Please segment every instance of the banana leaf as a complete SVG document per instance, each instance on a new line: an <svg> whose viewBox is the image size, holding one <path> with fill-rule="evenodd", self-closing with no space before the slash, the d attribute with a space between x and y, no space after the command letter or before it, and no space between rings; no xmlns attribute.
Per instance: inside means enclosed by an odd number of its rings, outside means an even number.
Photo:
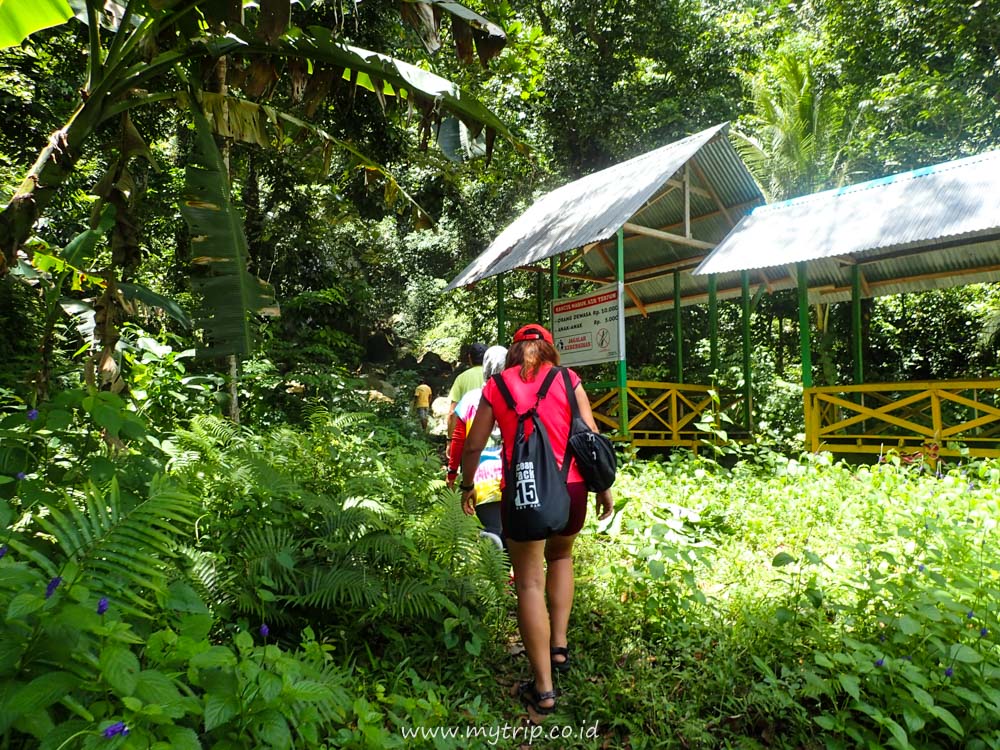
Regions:
<svg viewBox="0 0 1000 750"><path fill-rule="evenodd" d="M252 315L274 313L276 306L273 289L265 282L252 275L247 268L249 254L242 219L230 200L230 187L226 165L215 142L211 128L193 92L189 100L196 131L194 152L187 168L180 210L188 225L192 238L193 263L197 271L191 282L201 296L202 307L199 319L207 345L196 352L200 356L246 355L253 351Z"/></svg>
<svg viewBox="0 0 1000 750"><path fill-rule="evenodd" d="M404 188L388 169L346 141L337 138L313 124L272 106L260 104L236 97L210 92L198 92L202 111L216 135L233 138L242 142L254 144L267 148L280 147L288 135L304 130L327 144L350 154L356 166L382 175L386 180L388 189L399 192L417 209L423 213L428 214ZM187 92L177 92L176 97L179 107L189 107L189 96ZM484 154L485 146L477 152L473 143L470 157ZM473 141L465 129L463 138Z"/></svg>
<svg viewBox="0 0 1000 750"><path fill-rule="evenodd" d="M473 96L449 80L399 59L339 42L330 30L314 26L308 28L307 34L286 36L279 41L277 54L296 55L315 61L325 62L344 68L344 80L356 80L358 85L374 91L378 81L381 94L421 100L438 112L450 113L466 124L475 137L484 128L507 138L522 154L527 152L527 146L519 141L498 117Z"/></svg>
<svg viewBox="0 0 1000 750"><path fill-rule="evenodd" d="M26 38L37 31L64 23L73 16L73 10L65 0L0 0L0 49L20 44Z"/></svg>
<svg viewBox="0 0 1000 750"><path fill-rule="evenodd" d="M117 286L127 301L139 301L149 306L160 309L187 329L192 327L191 320L176 301L158 294L144 286L125 282L118 282Z"/></svg>

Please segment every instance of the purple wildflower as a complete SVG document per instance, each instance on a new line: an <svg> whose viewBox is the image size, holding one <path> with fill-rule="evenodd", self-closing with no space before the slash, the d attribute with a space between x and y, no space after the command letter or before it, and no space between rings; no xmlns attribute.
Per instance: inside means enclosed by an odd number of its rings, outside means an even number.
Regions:
<svg viewBox="0 0 1000 750"><path fill-rule="evenodd" d="M56 590L63 580L60 576L55 576L48 584L46 590L45 598L48 599L54 594Z"/></svg>
<svg viewBox="0 0 1000 750"><path fill-rule="evenodd" d="M945 677L951 677L954 673L954 672L953 668L949 666L944 672Z"/></svg>
<svg viewBox="0 0 1000 750"><path fill-rule="evenodd" d="M105 738L110 739L118 735L127 736L129 733L128 727L124 723L120 721L110 725L103 730L103 734Z"/></svg>
<svg viewBox="0 0 1000 750"><path fill-rule="evenodd" d="M31 409L26 413L26 417L29 421L33 421L37 419L39 415L38 409Z"/></svg>
<svg viewBox="0 0 1000 750"><path fill-rule="evenodd" d="M22 471L23 472L18 472L15 476L15 478L19 481L23 480L27 477L26 473Z"/></svg>
<svg viewBox="0 0 1000 750"><path fill-rule="evenodd" d="M1 546L0 547L0 559L1 559L7 554L8 550L8 546L5 544Z"/></svg>
<svg viewBox="0 0 1000 750"><path fill-rule="evenodd" d="M98 603L96 611L98 615L104 615L109 607L109 601L107 597L101 597Z"/></svg>
<svg viewBox="0 0 1000 750"><path fill-rule="evenodd" d="M260 635L266 638L269 634L269 626L265 623L260 626L259 631Z"/></svg>
<svg viewBox="0 0 1000 750"><path fill-rule="evenodd" d="M973 619L974 617L974 611L970 610L966 615L967 619Z"/></svg>
<svg viewBox="0 0 1000 750"><path fill-rule="evenodd" d="M980 631L980 635L981 637L985 637L987 636L989 632L988 628L984 627L982 627Z"/></svg>
<svg viewBox="0 0 1000 750"><path fill-rule="evenodd" d="M875 666L877 667L881 667L883 666L885 661L883 657L875 661Z"/></svg>
<svg viewBox="0 0 1000 750"><path fill-rule="evenodd" d="M919 566L918 564L918 571L922 573L923 572L924 572L926 568L924 564L920 564Z"/></svg>

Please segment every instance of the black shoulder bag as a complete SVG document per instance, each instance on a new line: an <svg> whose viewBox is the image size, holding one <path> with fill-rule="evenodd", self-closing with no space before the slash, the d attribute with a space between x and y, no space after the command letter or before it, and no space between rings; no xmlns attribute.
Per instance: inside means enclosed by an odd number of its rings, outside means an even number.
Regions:
<svg viewBox="0 0 1000 750"><path fill-rule="evenodd" d="M592 431L580 416L579 408L568 370L561 367L571 411L571 420L567 454L572 454L589 491L600 492L610 488L615 480L617 464L616 454L610 440L603 434Z"/></svg>
<svg viewBox="0 0 1000 750"><path fill-rule="evenodd" d="M495 375L493 379L508 407L517 414L518 421L511 459L504 467L505 477L504 495L509 499L505 504L506 521L505 528L507 537L515 541L535 541L545 539L564 529L569 518L570 498L566 482L570 461L568 452L560 469L553 453L547 432L537 412L539 404L545 397L560 368L552 367L540 387L534 407L523 413L518 412L516 402L501 375ZM525 436L525 424L529 420L533 425L529 435Z"/></svg>

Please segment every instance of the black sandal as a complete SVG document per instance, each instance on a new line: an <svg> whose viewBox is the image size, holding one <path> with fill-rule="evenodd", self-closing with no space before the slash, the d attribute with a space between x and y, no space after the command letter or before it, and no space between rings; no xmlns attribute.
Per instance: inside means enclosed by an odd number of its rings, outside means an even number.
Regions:
<svg viewBox="0 0 1000 750"><path fill-rule="evenodd" d="M565 658L558 661L553 657L551 661L551 665L553 672L564 673L568 672L570 668L570 660L568 647L550 647L550 653L552 657L561 656Z"/></svg>
<svg viewBox="0 0 1000 750"><path fill-rule="evenodd" d="M548 715L553 713L556 708L555 701L557 692L553 691L539 692L533 680L520 683L517 692L521 703L535 712L540 715ZM539 705L542 701L552 700L554 705L546 707Z"/></svg>

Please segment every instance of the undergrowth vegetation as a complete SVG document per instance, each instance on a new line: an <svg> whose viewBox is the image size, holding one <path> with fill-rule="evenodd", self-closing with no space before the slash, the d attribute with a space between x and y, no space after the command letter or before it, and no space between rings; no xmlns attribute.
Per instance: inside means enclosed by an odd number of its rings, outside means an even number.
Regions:
<svg viewBox="0 0 1000 750"><path fill-rule="evenodd" d="M731 469L710 458L677 454L658 460L628 462L616 484L617 512L607 524L589 521L576 549L578 588L570 635L574 669L560 680L559 712L534 734L508 689L529 672L518 644L507 565L444 486L436 448L395 417L373 415L346 389L334 403L300 403L300 423L242 428L211 414L200 396L176 422L157 423L149 406L150 386L128 396L67 390L36 410L11 403L0 423L0 732L9 748L328 748L516 746L666 748L1000 748L995 716L1000 709L998 502L1000 465L981 461L929 469L893 461L855 468L817 456L790 458L763 448L738 453ZM161 378L155 384L163 404L170 386Z"/></svg>

